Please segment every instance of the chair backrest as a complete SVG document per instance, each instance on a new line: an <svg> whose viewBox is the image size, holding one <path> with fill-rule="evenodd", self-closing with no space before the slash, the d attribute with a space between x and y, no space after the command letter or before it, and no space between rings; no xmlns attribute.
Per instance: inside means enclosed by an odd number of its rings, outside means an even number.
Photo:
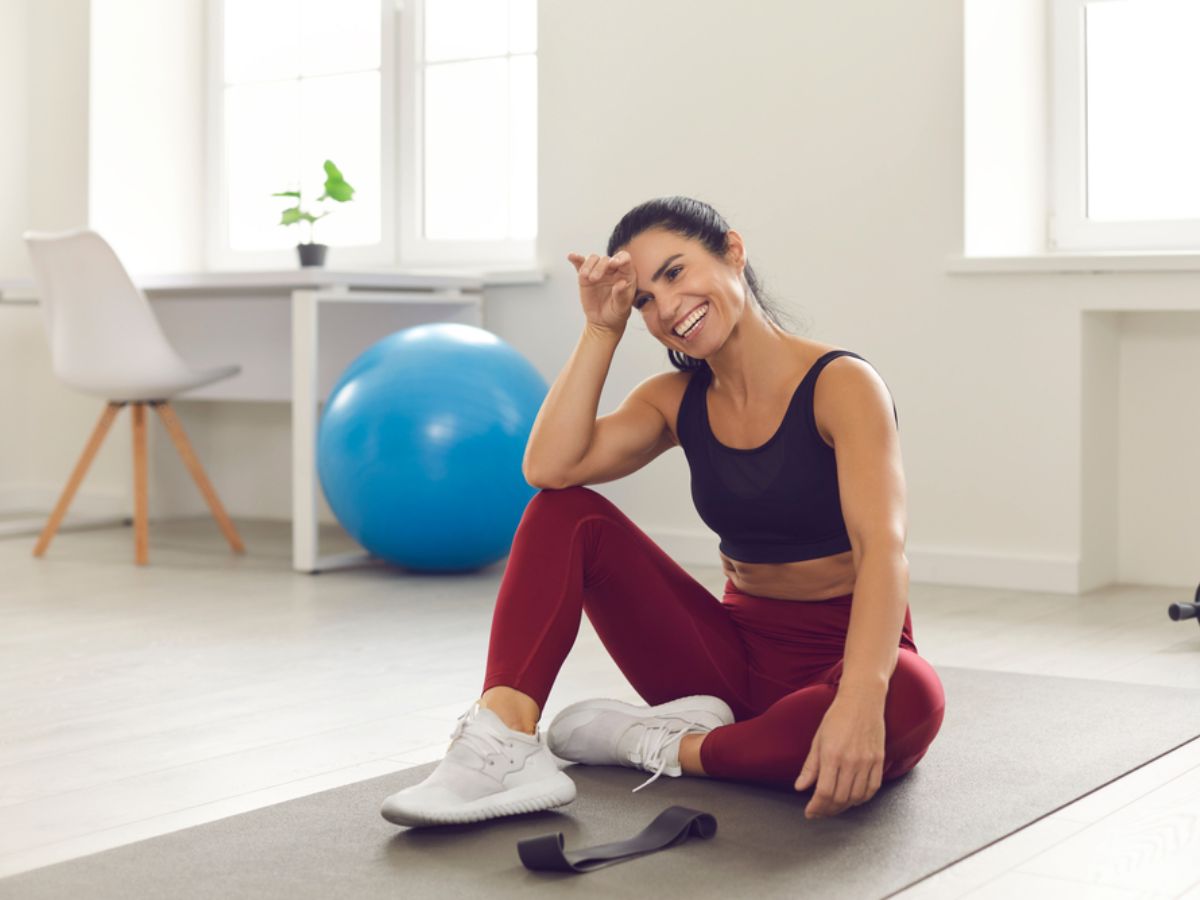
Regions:
<svg viewBox="0 0 1200 900"><path fill-rule="evenodd" d="M124 375L142 368L179 367L183 362L167 340L144 294L134 283L113 249L99 233L86 227L54 233L29 231L22 234L30 254L51 351L52 368L57 376L69 384L85 388L118 372Z"/></svg>

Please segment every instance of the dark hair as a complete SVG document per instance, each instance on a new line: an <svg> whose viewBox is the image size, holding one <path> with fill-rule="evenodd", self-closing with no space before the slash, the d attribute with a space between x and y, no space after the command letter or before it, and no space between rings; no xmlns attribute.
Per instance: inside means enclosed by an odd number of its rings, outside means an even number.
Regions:
<svg viewBox="0 0 1200 900"><path fill-rule="evenodd" d="M713 207L701 201L683 196L671 196L649 200L633 208L623 216L611 233L607 247L607 255L611 256L641 233L652 228L661 228L688 238L698 239L712 255L724 260L728 247L729 224ZM765 294L758 277L747 259L744 269L744 275L752 296L768 319L784 331L788 330L780 320L785 316ZM693 358L677 350L668 349L669 360L675 368L686 371L709 368L707 362Z"/></svg>

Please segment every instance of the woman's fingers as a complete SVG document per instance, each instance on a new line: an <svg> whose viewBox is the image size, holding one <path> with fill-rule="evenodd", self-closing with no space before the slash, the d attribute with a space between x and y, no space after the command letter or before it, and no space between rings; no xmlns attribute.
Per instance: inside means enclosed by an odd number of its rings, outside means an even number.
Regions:
<svg viewBox="0 0 1200 900"><path fill-rule="evenodd" d="M589 254L580 268L579 273L581 279L590 279L591 274L596 263L599 257L595 254Z"/></svg>
<svg viewBox="0 0 1200 900"><path fill-rule="evenodd" d="M611 259L607 256L600 256L597 261L592 270L590 277L593 282L603 279L609 275Z"/></svg>
<svg viewBox="0 0 1200 900"><path fill-rule="evenodd" d="M614 267L631 283L635 280L635 274L632 262L632 258L628 251L622 250L616 254L613 258Z"/></svg>
<svg viewBox="0 0 1200 900"><path fill-rule="evenodd" d="M576 269L581 281L593 283L617 273L623 276L623 286L632 284L635 278L631 255L623 250L611 257L598 254L583 255L575 252L568 253L567 257Z"/></svg>
<svg viewBox="0 0 1200 900"><path fill-rule="evenodd" d="M608 256L599 256L592 268L589 277L592 282L596 282L609 276L611 260Z"/></svg>

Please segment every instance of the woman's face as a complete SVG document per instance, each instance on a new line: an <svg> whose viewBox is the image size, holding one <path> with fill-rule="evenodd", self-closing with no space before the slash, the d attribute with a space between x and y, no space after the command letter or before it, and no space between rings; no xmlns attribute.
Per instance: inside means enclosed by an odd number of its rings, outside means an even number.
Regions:
<svg viewBox="0 0 1200 900"><path fill-rule="evenodd" d="M637 278L634 308L639 310L650 333L668 348L678 350L693 358L704 358L721 347L745 307L746 295L741 276L745 259L744 244L736 231L728 232L729 249L725 260L715 258L700 241L657 228L642 232L624 247L630 253Z"/></svg>

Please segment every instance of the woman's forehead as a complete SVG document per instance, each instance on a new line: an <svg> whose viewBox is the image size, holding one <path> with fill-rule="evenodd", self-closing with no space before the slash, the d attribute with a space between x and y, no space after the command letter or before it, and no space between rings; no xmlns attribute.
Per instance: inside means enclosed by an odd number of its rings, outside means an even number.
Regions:
<svg viewBox="0 0 1200 900"><path fill-rule="evenodd" d="M636 265L658 265L657 258L664 255L687 252L695 242L687 237L671 232L654 229L643 232L631 240L627 247Z"/></svg>

